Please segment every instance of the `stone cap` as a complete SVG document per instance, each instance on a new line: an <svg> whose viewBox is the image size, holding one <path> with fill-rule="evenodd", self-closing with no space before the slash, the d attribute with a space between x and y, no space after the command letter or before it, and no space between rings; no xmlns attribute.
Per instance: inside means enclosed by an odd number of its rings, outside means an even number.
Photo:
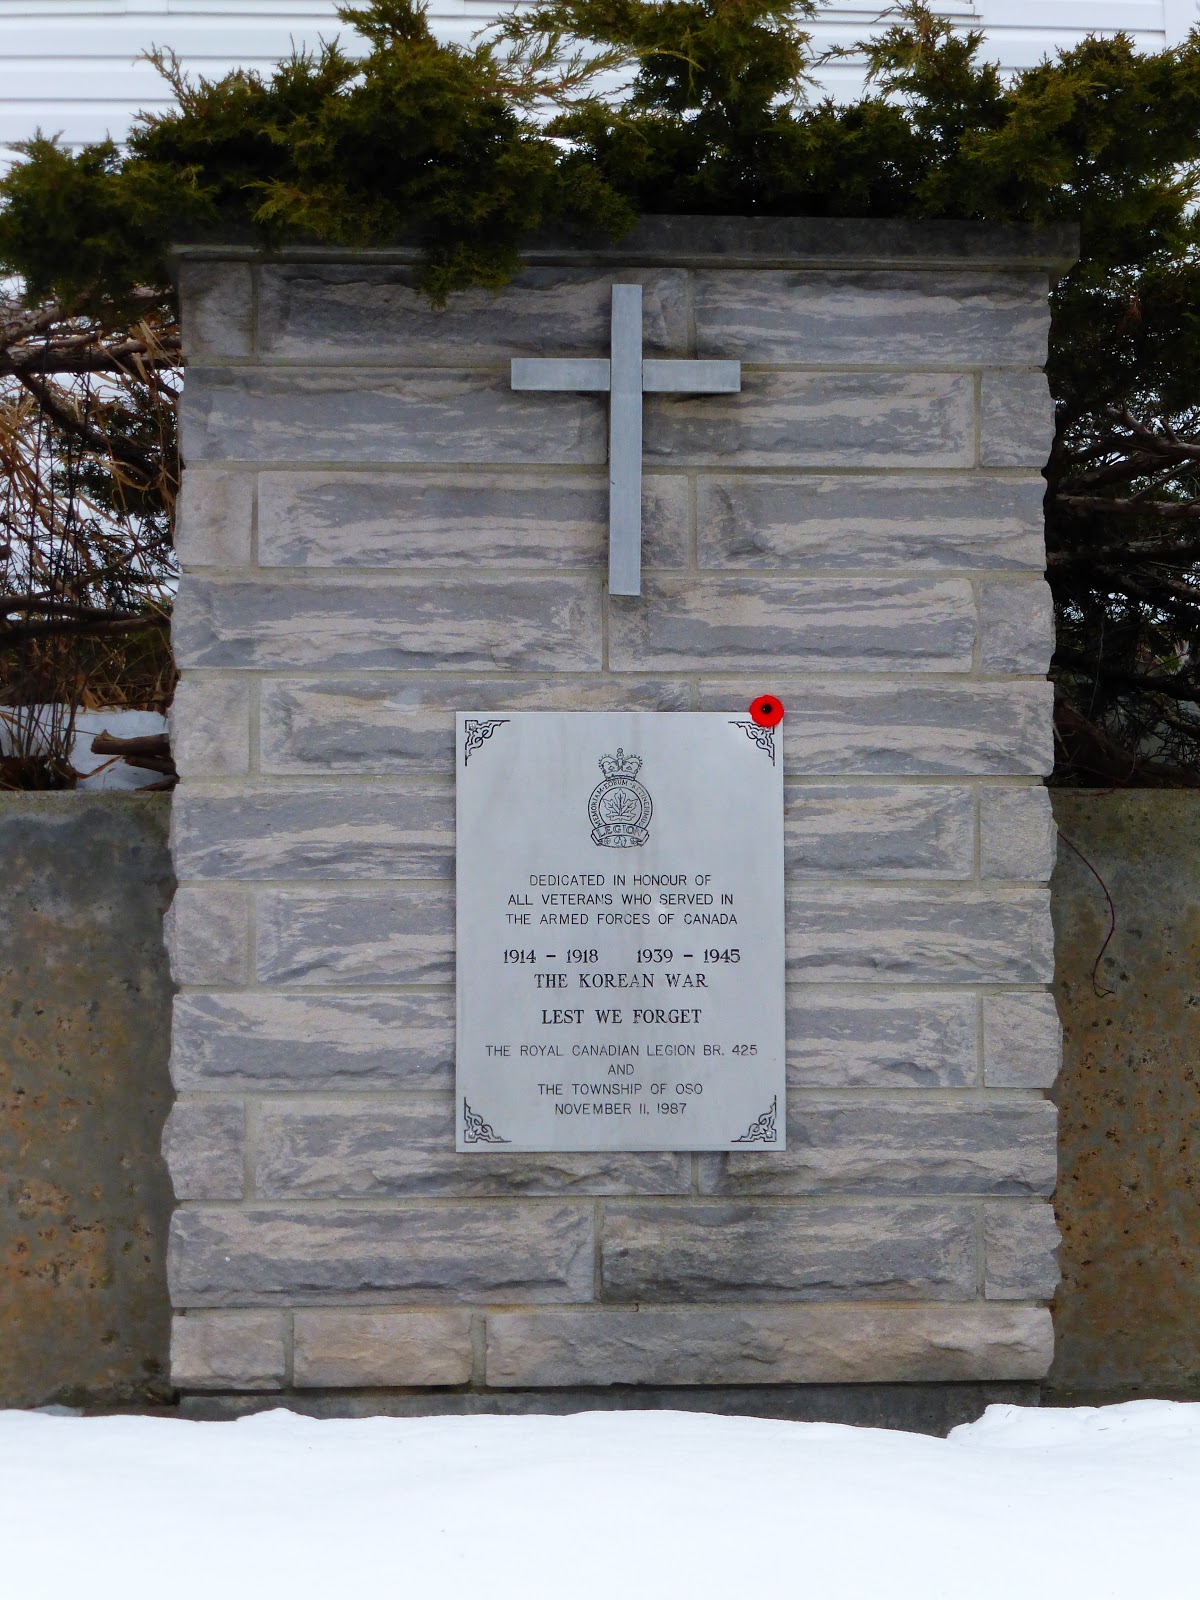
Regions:
<svg viewBox="0 0 1200 1600"><path fill-rule="evenodd" d="M1042 228L961 221L851 218L674 216L644 216L629 234L616 241L573 241L561 236L536 236L521 248L529 265L674 266L815 269L827 268L990 269L1041 269L1057 280L1079 257L1079 229L1075 223L1058 223ZM177 245L174 259L201 260L271 259L299 263L342 263L409 264L419 259L416 245L358 250L327 246L291 245L272 252L237 242L196 242Z"/></svg>

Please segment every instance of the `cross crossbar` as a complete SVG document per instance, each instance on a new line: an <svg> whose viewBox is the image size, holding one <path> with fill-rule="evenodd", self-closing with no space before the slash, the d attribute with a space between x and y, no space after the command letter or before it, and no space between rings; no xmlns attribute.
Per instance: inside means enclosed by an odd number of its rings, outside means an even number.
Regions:
<svg viewBox="0 0 1200 1600"><path fill-rule="evenodd" d="M741 364L735 360L644 360L642 354L642 287L619 284L612 287L610 358L519 358L511 362L511 385L514 390L609 392L609 593L619 595L641 594L642 395L646 393L713 394L740 392Z"/></svg>

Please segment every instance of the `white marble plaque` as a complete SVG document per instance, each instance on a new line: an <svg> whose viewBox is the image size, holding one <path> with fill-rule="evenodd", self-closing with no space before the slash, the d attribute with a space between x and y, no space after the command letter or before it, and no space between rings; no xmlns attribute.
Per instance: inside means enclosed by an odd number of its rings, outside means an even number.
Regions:
<svg viewBox="0 0 1200 1600"><path fill-rule="evenodd" d="M457 716L457 1148L460 1152L783 1149L785 1083L782 730L757 727L745 713L465 713Z"/></svg>

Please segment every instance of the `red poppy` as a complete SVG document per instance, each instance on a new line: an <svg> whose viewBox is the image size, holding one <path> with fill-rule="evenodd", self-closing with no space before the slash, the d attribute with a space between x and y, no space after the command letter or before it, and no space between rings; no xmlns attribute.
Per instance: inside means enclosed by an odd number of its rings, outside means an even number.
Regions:
<svg viewBox="0 0 1200 1600"><path fill-rule="evenodd" d="M750 717L757 725L770 728L778 725L784 717L784 706L777 696L762 695L755 698L749 706Z"/></svg>

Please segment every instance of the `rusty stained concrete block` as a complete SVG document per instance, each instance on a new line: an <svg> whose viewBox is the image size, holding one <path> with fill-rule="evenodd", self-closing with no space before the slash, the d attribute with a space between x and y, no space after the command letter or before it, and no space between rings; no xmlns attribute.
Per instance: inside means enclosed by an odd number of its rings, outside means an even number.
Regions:
<svg viewBox="0 0 1200 1600"><path fill-rule="evenodd" d="M1055 1207L1063 1237L1055 1312L1057 1351L1048 1386L1083 1397L1133 1390L1195 1397L1200 1384L1200 948L1200 791L1137 790L1113 793L1061 790L1052 793L1057 825L1105 883L1115 911L1116 931L1096 966L1111 921L1101 886L1073 849L1059 849L1052 894L1056 941L1056 997L1064 1028L1064 1064L1053 1095L1060 1108L1059 1180Z"/></svg>
<svg viewBox="0 0 1200 1600"><path fill-rule="evenodd" d="M0 906L0 1405L145 1403L166 1398L169 1318L163 1257L171 1197L158 1143L170 1099L167 1057L171 989L160 921L174 885L167 848L168 795L0 794L0 858L5 864Z"/></svg>

